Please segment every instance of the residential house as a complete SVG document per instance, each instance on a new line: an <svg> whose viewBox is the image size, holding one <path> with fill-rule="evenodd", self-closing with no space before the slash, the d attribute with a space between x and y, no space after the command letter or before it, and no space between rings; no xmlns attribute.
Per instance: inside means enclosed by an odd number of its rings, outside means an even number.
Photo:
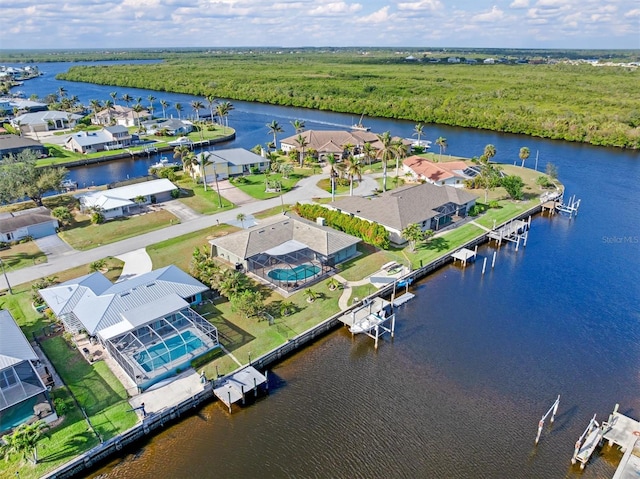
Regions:
<svg viewBox="0 0 640 479"><path fill-rule="evenodd" d="M26 113L22 114L12 119L11 123L15 128L19 128L21 132L25 133L36 132L41 132L65 129L73 128L76 126L76 122L82 118L82 115L75 114L63 111L48 110Z"/></svg>
<svg viewBox="0 0 640 479"><path fill-rule="evenodd" d="M65 148L72 151L85 154L108 150L114 150L126 148L132 144L132 137L127 128L119 125L115 125L106 127L98 131L81 131L70 136L65 143Z"/></svg>
<svg viewBox="0 0 640 479"><path fill-rule="evenodd" d="M147 120L151 119L151 115L149 111L143 110L137 113L132 108L121 105L115 105L108 109L104 109L91 116L91 120L93 124L106 125L118 125L126 127L133 127Z"/></svg>
<svg viewBox="0 0 640 479"><path fill-rule="evenodd" d="M142 122L142 126L147 133L148 134L154 135L160 132L167 132L164 134L171 136L186 135L195 129L190 121L171 118L168 119L153 119Z"/></svg>
<svg viewBox="0 0 640 479"><path fill-rule="evenodd" d="M48 389L40 376L45 374L45 367L40 365L38 356L20 328L7 310L0 310L0 434L20 425L35 420L42 419L48 422L56 420L57 416L49 395Z"/></svg>
<svg viewBox="0 0 640 479"><path fill-rule="evenodd" d="M58 220L51 216L51 211L43 206L20 211L0 213L0 242L6 242L17 241L29 237L36 239L55 234L59 225Z"/></svg>
<svg viewBox="0 0 640 479"><path fill-rule="evenodd" d="M98 271L39 291L42 297L67 330L73 332L85 331L90 336L96 339L136 385L143 389L190 366L192 360L218 347L217 329L193 310L190 306L200 303L207 287L175 266L171 265L113 284Z"/></svg>
<svg viewBox="0 0 640 479"><path fill-rule="evenodd" d="M355 197L345 197L330 203L329 206L343 213L382 225L390 232L390 241L399 246L407 242L402 236L402 230L412 224L418 224L423 231L431 230L438 231L466 216L470 208L475 204L476 196L459 188L455 188L448 186L437 186L430 183L415 185L410 185L386 192L373 198Z"/></svg>
<svg viewBox="0 0 640 479"><path fill-rule="evenodd" d="M47 148L41 143L32 139L11 134L2 134L0 137L0 159L11 154L16 155L21 152L28 149L33 150L38 157L45 157L48 153Z"/></svg>
<svg viewBox="0 0 640 479"><path fill-rule="evenodd" d="M261 221L257 226L208 241L211 245L211 254L229 262L237 268L251 273L268 282L286 290L297 289L317 280L330 272L335 265L351 258L357 254L357 245L362 240L325 226L296 217L278 215Z"/></svg>
<svg viewBox="0 0 640 479"><path fill-rule="evenodd" d="M169 179L162 178L133 184L121 187L104 190L92 191L76 195L80 202L82 211L98 210L104 215L105 219L109 219L129 215L140 211L140 207L147 204L163 202L171 199L171 192L178 189Z"/></svg>
<svg viewBox="0 0 640 479"><path fill-rule="evenodd" d="M243 148L233 148L229 149L219 150L204 152L207 156L209 163L205 168L205 175L207 183L213 182L217 174L217 179L225 179L231 177L245 175L249 174L253 171L257 171L262 172L269 169L270 164L270 160ZM196 166L191 171L192 176L198 177L202 176L202 172L200 168Z"/></svg>
<svg viewBox="0 0 640 479"><path fill-rule="evenodd" d="M44 111L48 110L48 104L23 98L9 97L0 97L0 111L5 111L5 114L12 114L13 110L20 112L31 112Z"/></svg>
<svg viewBox="0 0 640 479"><path fill-rule="evenodd" d="M403 162L403 170L415 180L420 181L424 181L441 186L444 185L462 188L465 180L472 177L464 172L470 167L463 161L451 161L435 163L425 158L416 155L405 159Z"/></svg>

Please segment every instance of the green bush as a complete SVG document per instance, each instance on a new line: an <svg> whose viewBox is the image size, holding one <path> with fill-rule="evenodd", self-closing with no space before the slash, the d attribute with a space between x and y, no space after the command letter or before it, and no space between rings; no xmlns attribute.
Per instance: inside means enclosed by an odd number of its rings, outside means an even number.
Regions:
<svg viewBox="0 0 640 479"><path fill-rule="evenodd" d="M175 199L179 198L180 196L180 189L176 189L171 191L171 197Z"/></svg>
<svg viewBox="0 0 640 479"><path fill-rule="evenodd" d="M69 409L67 404L64 400L64 399L57 397L59 398L55 398L53 402L56 413L59 417L64 416Z"/></svg>
<svg viewBox="0 0 640 479"><path fill-rule="evenodd" d="M490 209L495 209L499 208L499 202L496 200L491 200L488 205Z"/></svg>
<svg viewBox="0 0 640 479"><path fill-rule="evenodd" d="M196 370L208 363L212 361L219 353L219 349L215 348L217 349L212 350L197 358L191 361L191 367Z"/></svg>

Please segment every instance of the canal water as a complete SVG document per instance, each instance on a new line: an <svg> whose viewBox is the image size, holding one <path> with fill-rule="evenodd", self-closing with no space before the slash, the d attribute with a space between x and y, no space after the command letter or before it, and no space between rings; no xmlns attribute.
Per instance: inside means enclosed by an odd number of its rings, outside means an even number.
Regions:
<svg viewBox="0 0 640 479"><path fill-rule="evenodd" d="M427 125L425 139L448 138L447 153L464 156L479 156L487 143L496 145L498 161L513 163L521 146L528 146L533 153L526 165L533 166L537 152L541 171L549 160L556 165L569 193L583 199L578 217L535 217L526 248L501 247L494 269L481 276L482 258L492 256L493 248L481 247L479 262L464 269L448 266L411 288L417 297L399 309L395 340L386 339L376 352L369 337L352 337L342 328L272 368L270 394L252 406L229 413L219 404L211 404L91 475L110 478L207 477L510 478L611 477L620 454L606 449L582 473L569 465L575 442L595 412L602 421L618 402L623 412L640 419L640 191L639 152L616 150L476 130ZM262 145L270 140L266 124L275 119L292 134L291 120L304 119L308 128L346 127L354 122L349 115L235 102L228 123L238 131L237 140L221 147ZM85 102L92 98L108 99L108 91L125 89L53 81L45 76L21 87L29 96L31 85L47 85L41 97L62 86ZM136 175L136 161L79 170L98 184L112 181L118 175ZM414 123L364 118L373 131L411 137ZM539 446L533 446L539 420L560 393L560 409L553 428L545 427ZM132 96L155 96L189 104L190 97L162 93L129 91ZM67 66L44 64L39 67L47 73Z"/></svg>

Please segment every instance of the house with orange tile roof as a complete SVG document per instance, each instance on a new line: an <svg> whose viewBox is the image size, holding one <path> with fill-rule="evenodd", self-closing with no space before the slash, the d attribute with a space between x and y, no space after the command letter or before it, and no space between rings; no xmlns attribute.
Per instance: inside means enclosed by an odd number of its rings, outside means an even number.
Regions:
<svg viewBox="0 0 640 479"><path fill-rule="evenodd" d="M407 158L403 161L403 171L415 180L420 181L424 181L441 186L464 187L464 180L468 179L472 176L465 173L469 166L463 161L453 161L440 163L436 163L420 156L415 155Z"/></svg>

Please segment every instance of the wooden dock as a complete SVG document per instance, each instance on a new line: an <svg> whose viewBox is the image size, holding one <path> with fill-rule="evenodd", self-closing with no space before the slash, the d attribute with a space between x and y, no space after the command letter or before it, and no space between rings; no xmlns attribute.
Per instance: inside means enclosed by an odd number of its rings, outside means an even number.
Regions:
<svg viewBox="0 0 640 479"><path fill-rule="evenodd" d="M525 247L527 240L531 222L531 217L530 215L527 221L516 219L508 222L498 229L490 231L487 236L489 240L495 240L500 247L503 241L508 241L516 243L516 252L522 239Z"/></svg>
<svg viewBox="0 0 640 479"><path fill-rule="evenodd" d="M451 254L452 258L454 258L454 262L459 261L465 268L468 261L469 262L474 261L477 255L477 244L474 251L466 248L463 248Z"/></svg>
<svg viewBox="0 0 640 479"><path fill-rule="evenodd" d="M392 303L394 307L398 307L414 298L415 294L408 292L406 292L392 301Z"/></svg>
<svg viewBox="0 0 640 479"><path fill-rule="evenodd" d="M341 316L340 319L349 329L353 335L362 333L374 339L376 350L378 346L379 338L388 332L393 338L395 327L395 315L392 311L392 303L380 297L376 297L357 308ZM391 323L391 327L384 326L389 322Z"/></svg>
<svg viewBox="0 0 640 479"><path fill-rule="evenodd" d="M267 383L267 376L262 374L252 366L249 365L227 377L218 380L214 382L214 393L228 408L230 413L232 404L236 403L241 400L244 405L246 393L253 391L257 397L258 387Z"/></svg>

